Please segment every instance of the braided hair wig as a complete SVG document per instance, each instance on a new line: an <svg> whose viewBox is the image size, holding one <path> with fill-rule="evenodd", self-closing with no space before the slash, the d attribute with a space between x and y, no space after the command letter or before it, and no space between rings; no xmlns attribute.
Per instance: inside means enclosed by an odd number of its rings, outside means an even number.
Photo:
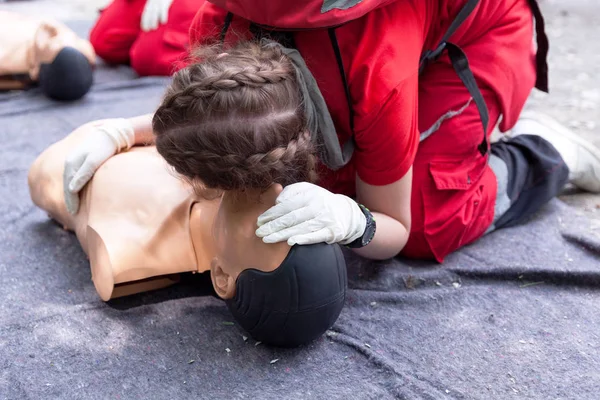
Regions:
<svg viewBox="0 0 600 400"><path fill-rule="evenodd" d="M302 97L292 63L280 48L266 43L244 42L224 53L216 48L203 49L197 56L198 60L175 74L163 100L153 119L157 150L177 172L192 183L211 189L227 190L266 189L273 183L285 185L302 181L314 182L316 178L314 149L308 132Z"/></svg>

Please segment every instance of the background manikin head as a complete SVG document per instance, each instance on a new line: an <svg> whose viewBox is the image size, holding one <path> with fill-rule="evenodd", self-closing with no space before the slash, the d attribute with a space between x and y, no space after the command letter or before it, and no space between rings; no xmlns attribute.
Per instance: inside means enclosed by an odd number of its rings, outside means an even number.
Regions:
<svg viewBox="0 0 600 400"><path fill-rule="evenodd" d="M84 55L78 50L72 47L64 47L57 53L55 58L49 63L44 63L40 64L39 73L39 83L40 87L46 96L55 100L66 101L70 101L77 100L84 96L90 89L93 83L93 73L92 66Z"/></svg>
<svg viewBox="0 0 600 400"><path fill-rule="evenodd" d="M59 24L42 22L35 33L32 52L32 63L29 76L38 81L43 92L50 98L66 101L76 100L84 96L89 90L93 83L93 70L92 66L95 61L95 54L91 45L88 41L80 38L69 29Z"/></svg>
<svg viewBox="0 0 600 400"><path fill-rule="evenodd" d="M95 63L96 59L95 53L89 41L78 37L73 31L58 21L37 18L17 13L9 12L0 10L0 76L4 77L0 83L0 89L21 89L26 88L32 84L38 83L45 94L53 99L64 100L75 100L88 93L93 81L92 67Z"/></svg>

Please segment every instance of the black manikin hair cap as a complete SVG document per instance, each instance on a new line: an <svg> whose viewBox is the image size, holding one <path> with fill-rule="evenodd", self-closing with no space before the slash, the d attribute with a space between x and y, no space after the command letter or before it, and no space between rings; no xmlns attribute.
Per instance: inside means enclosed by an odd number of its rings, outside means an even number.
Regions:
<svg viewBox="0 0 600 400"><path fill-rule="evenodd" d="M83 54L74 48L68 47L64 47L57 55L51 63L44 63L40 65L39 81L39 85L45 95L53 99L63 101L72 101L77 100L84 96L90 89L93 83L93 69L91 64Z"/></svg>
<svg viewBox="0 0 600 400"><path fill-rule="evenodd" d="M319 337L335 323L343 307L346 295L347 281L346 263L339 245L315 244L313 245L293 246L285 259L277 269L271 272L265 272L254 269L247 269L238 276L236 283L236 292L233 298L225 302L237 322L256 340L271 345L285 347L295 347L309 342Z"/></svg>

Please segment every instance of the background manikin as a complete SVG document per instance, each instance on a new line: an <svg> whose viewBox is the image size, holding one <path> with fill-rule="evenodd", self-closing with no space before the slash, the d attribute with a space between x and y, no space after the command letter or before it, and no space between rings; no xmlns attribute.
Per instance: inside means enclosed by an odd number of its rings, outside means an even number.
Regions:
<svg viewBox="0 0 600 400"><path fill-rule="evenodd" d="M96 63L96 56L93 48L89 41L81 38L59 21L34 18L11 12L0 11L0 90L24 88L30 82L37 82L39 75L40 65L52 62L60 51L66 47L71 47L82 53L92 66Z"/></svg>

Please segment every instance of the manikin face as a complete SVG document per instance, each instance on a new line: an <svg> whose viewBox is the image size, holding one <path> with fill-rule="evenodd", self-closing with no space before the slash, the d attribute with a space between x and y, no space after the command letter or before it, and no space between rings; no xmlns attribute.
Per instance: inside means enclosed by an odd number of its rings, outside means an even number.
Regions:
<svg viewBox="0 0 600 400"><path fill-rule="evenodd" d="M243 270L252 268L265 272L271 272L279 267L289 252L290 248L287 243L265 244L255 233L257 227L256 222L259 215L274 205L278 195L282 190L281 185L272 185L268 190L262 193L258 191L241 194L225 193L214 221L212 232L215 245L215 256L211 262L211 276L215 290L220 297L224 299L232 298L235 293L235 284L238 276Z"/></svg>
<svg viewBox="0 0 600 400"><path fill-rule="evenodd" d="M33 42L32 57L29 74L33 80L37 80L39 74L40 64L44 64L51 63L59 52L66 47L71 47L82 53L92 65L95 64L95 53L90 43L86 40L79 38L76 34L66 27L58 23L43 22L39 26L35 33Z"/></svg>

